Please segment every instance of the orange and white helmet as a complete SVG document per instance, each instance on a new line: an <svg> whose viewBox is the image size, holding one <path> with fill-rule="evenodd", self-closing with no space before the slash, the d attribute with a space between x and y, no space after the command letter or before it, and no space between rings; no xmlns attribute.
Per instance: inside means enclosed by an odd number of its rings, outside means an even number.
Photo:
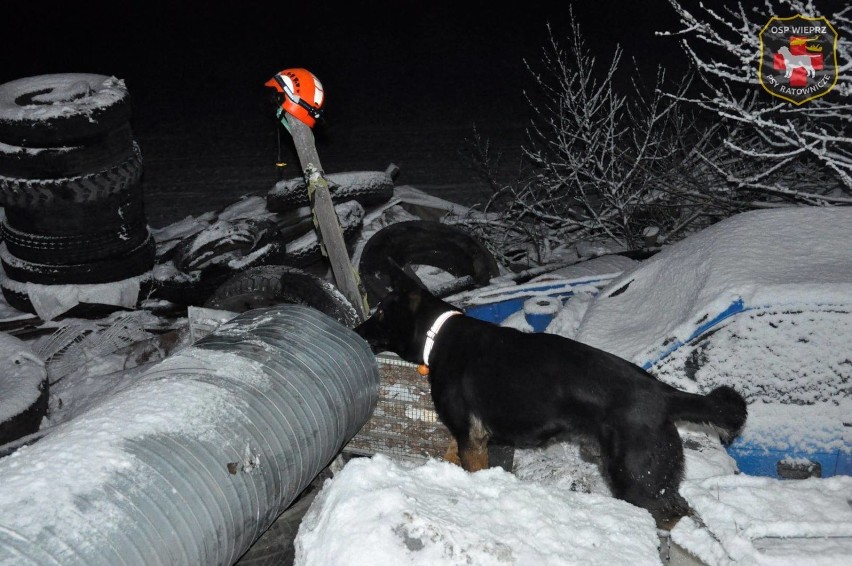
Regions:
<svg viewBox="0 0 852 566"><path fill-rule="evenodd" d="M314 126L321 114L324 101L324 92L321 82L308 70L301 68L284 69L263 84L269 87L275 88L281 95L280 109L296 118L310 127ZM279 116L284 122L284 118L279 110Z"/></svg>

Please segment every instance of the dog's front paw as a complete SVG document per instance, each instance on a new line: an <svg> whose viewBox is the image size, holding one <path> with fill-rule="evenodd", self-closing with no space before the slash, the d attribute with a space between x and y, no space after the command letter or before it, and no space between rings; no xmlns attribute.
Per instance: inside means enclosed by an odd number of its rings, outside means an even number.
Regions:
<svg viewBox="0 0 852 566"><path fill-rule="evenodd" d="M489 461L488 454L487 449L471 450L460 454L461 465L463 469L469 472L477 472L489 468Z"/></svg>

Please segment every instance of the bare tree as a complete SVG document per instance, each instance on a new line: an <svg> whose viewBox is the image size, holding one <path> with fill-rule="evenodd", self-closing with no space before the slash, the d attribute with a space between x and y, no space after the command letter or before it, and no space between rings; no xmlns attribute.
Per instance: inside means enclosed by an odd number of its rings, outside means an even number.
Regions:
<svg viewBox="0 0 852 566"><path fill-rule="evenodd" d="M601 68L586 47L578 24L573 18L567 39L567 48L563 48L548 26L548 41L536 66L526 63L537 88L526 96L532 113L528 145L522 150L530 165L516 180L506 185L495 182L493 161L487 144L474 134L476 162L492 185L493 195L485 210L488 221L465 219L505 262L547 263L554 249L582 241L606 242L613 249L635 249L643 246L649 226L671 236L698 222L708 213L707 198L696 190L693 195L682 187L700 186L707 182L693 175L690 164L711 142L712 136L697 126L693 118L679 108L690 81L686 79L674 87L678 97L668 97L662 87L666 82L664 69L658 68L653 84L645 84L636 61L625 61L620 46L607 65ZM616 79L626 75L631 77L626 94L619 91ZM684 172L684 178L674 180L674 171Z"/></svg>
<svg viewBox="0 0 852 566"><path fill-rule="evenodd" d="M685 8L686 0L669 0L680 19L681 30L660 33L677 37L697 70L702 88L696 95L684 96L683 92L670 92L671 98L700 108L714 117L720 128L720 142L712 151L700 153L700 160L723 181L715 190L719 199L728 201L732 206L757 207L789 204L852 205L852 81L852 18L852 8L845 2L805 0L764 0L762 6L729 2L716 9L700 2L694 9ZM810 17L825 16L837 31L838 80L834 90L825 96L798 106L768 94L759 85L760 32L772 16L784 17L798 14Z"/></svg>
<svg viewBox="0 0 852 566"><path fill-rule="evenodd" d="M839 80L830 94L799 106L767 94L759 84L760 31L772 15L821 15L813 0L765 0L762 8L746 8L736 0L715 3L723 7L711 8L698 0L669 0L681 22L680 31L660 33L678 39L692 63L692 73L678 83L667 81L663 68L658 68L653 84L644 84L636 61L625 61L619 47L608 64L601 67L585 45L578 23L573 19L563 47L548 26L548 40L536 65L527 64L536 88L526 96L532 113L528 145L522 149L529 165L510 183L498 183L488 144L474 134L475 162L494 190L484 212L459 220L475 230L502 261L519 268L551 261L554 251L584 241L601 242L610 248L635 249L648 244L647 234L658 234L656 244L675 241L718 220L749 209L797 205L852 205L852 75L852 7L841 8L827 16L838 32ZM626 66L635 71L625 93L618 88ZM684 7L687 1L695 1L695 11Z"/></svg>

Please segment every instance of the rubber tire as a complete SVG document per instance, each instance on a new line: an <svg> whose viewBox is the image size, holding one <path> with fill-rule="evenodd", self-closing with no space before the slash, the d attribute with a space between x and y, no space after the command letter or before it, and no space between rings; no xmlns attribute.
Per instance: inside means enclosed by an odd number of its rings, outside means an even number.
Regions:
<svg viewBox="0 0 852 566"><path fill-rule="evenodd" d="M56 199L51 205L36 210L14 206L5 207L6 221L9 227L19 232L49 236L69 236L90 234L120 229L127 226L134 226L147 223L144 207L142 183L138 181L119 192L113 193L91 202L77 203Z"/></svg>
<svg viewBox="0 0 852 566"><path fill-rule="evenodd" d="M145 242L149 236L147 224L137 221L134 225L126 224L99 232L63 236L32 234L19 231L11 227L5 221L0 224L0 231L9 253L21 260L29 262L57 265L67 265L93 262L121 256L130 252Z"/></svg>
<svg viewBox="0 0 852 566"><path fill-rule="evenodd" d="M83 142L116 129L130 121L131 111L129 94L122 80L104 75L67 73L34 76L11 81L0 85L0 142L12 145L31 147L53 147ZM52 107L56 107L56 111L51 113Z"/></svg>
<svg viewBox="0 0 852 566"><path fill-rule="evenodd" d="M283 303L304 305L320 311L334 318L351 329L359 323L359 316L353 305L336 287L326 280L297 268L281 265L265 265L251 268L235 275L223 283L203 305L208 308L219 309L235 312L243 312L256 308L278 305Z"/></svg>
<svg viewBox="0 0 852 566"><path fill-rule="evenodd" d="M14 177L30 179L45 178L62 178L78 176L100 171L132 157L134 152L133 136L129 124L125 124L114 130L85 141L82 145L45 148L33 148L8 145L0 150L0 175L7 177Z"/></svg>
<svg viewBox="0 0 852 566"><path fill-rule="evenodd" d="M361 204L356 201L348 201L335 205L335 210L344 241L348 245L353 243L362 230L365 212ZM296 248L291 245L287 251L287 257L282 263L293 267L304 268L314 265L323 259L322 249L318 238L314 238L310 243ZM288 242L291 244L296 240Z"/></svg>
<svg viewBox="0 0 852 566"><path fill-rule="evenodd" d="M255 259L251 266L235 270L223 265L214 265L202 271L193 273L188 276L184 273L179 277L160 279L154 279L152 297L180 305L189 306L202 306L215 291L231 277L239 273L244 269L270 264L278 264L284 256L283 246L276 245L271 247L269 252L266 256Z"/></svg>
<svg viewBox="0 0 852 566"><path fill-rule="evenodd" d="M4 445L34 433L38 431L44 418L47 414L49 403L49 382L46 376L39 386L40 393L36 400L25 409L6 420L0 423L0 448ZM0 379L5 379L1 375Z"/></svg>
<svg viewBox="0 0 852 566"><path fill-rule="evenodd" d="M414 220L394 223L379 230L365 242L359 262L359 271L367 293L369 304L376 305L391 289L391 260L401 266L414 265L427 265L437 267L457 277L470 276L480 286L487 285L492 278L500 274L499 267L493 256L481 242L471 234L460 228L435 221Z"/></svg>
<svg viewBox="0 0 852 566"><path fill-rule="evenodd" d="M355 200L365 207L369 207L387 202L393 195L394 183L390 173L379 171L357 171L343 173L329 174L325 176L329 184L329 190L333 203L340 203L351 200ZM272 212L286 212L310 205L304 178L295 178L278 182L267 194L267 209Z"/></svg>
<svg viewBox="0 0 852 566"><path fill-rule="evenodd" d="M302 247L295 251L288 251L284 262L288 265L293 267L304 268L314 265L323 259L323 255L319 240L315 240L311 245ZM359 233L360 235L362 224L351 225L341 226L344 242L348 245L352 244Z"/></svg>
<svg viewBox="0 0 852 566"><path fill-rule="evenodd" d="M226 263L229 256L236 252L242 257L247 257L254 252L275 242L285 244L274 221L268 220L260 220L243 219L232 222L220 221L189 237L176 246L173 257L174 264L178 270L187 273L202 270L208 266ZM223 225L230 225L234 231L226 237L207 241L210 235L220 231Z"/></svg>
<svg viewBox="0 0 852 566"><path fill-rule="evenodd" d="M0 206L10 206L30 210L34 212L48 208L62 202L73 203L88 203L103 199L113 194L126 191L132 186L140 182L142 174L142 157L138 144L133 144L134 151L131 157L122 162L94 173L61 179L28 179L0 176Z"/></svg>
<svg viewBox="0 0 852 566"><path fill-rule="evenodd" d="M265 252L260 255L252 255L251 260L234 268L225 262L212 262L202 269L189 272L178 271L176 276L160 279L154 278L153 285L152 297L181 305L201 306L225 281L236 274L257 266L286 263L285 241L277 238L264 244Z"/></svg>
<svg viewBox="0 0 852 566"><path fill-rule="evenodd" d="M0 277L0 290L2 293L7 304L13 308L20 311L35 314L35 310L29 299L28 294L14 289L7 283L11 280L6 276L4 277Z"/></svg>
<svg viewBox="0 0 852 566"><path fill-rule="evenodd" d="M156 248L153 237L149 234L143 243L127 253L96 261L86 263L63 265L36 263L21 260L8 252L5 242L0 245L0 264L9 279L24 283L28 282L47 285L80 284L90 284L115 282L141 275L151 270L154 264Z"/></svg>

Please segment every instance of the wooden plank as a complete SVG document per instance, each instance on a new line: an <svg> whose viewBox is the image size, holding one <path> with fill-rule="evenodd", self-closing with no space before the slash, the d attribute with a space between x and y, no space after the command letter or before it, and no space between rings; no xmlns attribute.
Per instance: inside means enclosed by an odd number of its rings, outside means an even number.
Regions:
<svg viewBox="0 0 852 566"><path fill-rule="evenodd" d="M354 306L362 321L368 317L369 309L366 292L357 271L351 263L343 236L316 148L312 130L308 126L292 116L286 115L305 178L314 221L323 253L328 257L336 283L341 291Z"/></svg>

